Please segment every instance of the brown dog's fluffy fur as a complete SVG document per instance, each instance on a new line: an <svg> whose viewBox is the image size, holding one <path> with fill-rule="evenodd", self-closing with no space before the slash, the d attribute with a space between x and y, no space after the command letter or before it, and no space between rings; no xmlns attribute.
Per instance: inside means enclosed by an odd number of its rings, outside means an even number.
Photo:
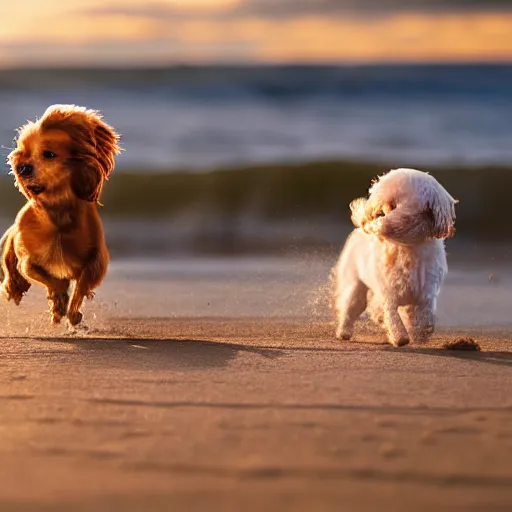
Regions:
<svg viewBox="0 0 512 512"><path fill-rule="evenodd" d="M3 277L2 290L6 297L18 304L33 282L46 287L53 324L58 323L66 314L71 325L77 325L82 319L80 308L85 297L92 298L94 289L102 282L107 270L109 258L97 205L104 183L114 169L115 155L119 153L118 136L114 129L104 122L99 112L72 105L55 105L48 108L41 119L36 122L29 122L20 128L16 149L9 155L8 160L14 174L16 185L27 200L13 224L1 239ZM68 292L71 280L77 282L70 302Z"/></svg>

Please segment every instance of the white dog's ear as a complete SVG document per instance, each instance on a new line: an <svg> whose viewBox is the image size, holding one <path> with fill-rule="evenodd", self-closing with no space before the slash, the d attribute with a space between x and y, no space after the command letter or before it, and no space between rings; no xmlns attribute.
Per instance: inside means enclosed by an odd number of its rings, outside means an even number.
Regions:
<svg viewBox="0 0 512 512"><path fill-rule="evenodd" d="M424 212L431 224L432 228L432 238L445 239L453 237L455 233L455 206L458 202L451 197L444 189L443 191L431 197Z"/></svg>

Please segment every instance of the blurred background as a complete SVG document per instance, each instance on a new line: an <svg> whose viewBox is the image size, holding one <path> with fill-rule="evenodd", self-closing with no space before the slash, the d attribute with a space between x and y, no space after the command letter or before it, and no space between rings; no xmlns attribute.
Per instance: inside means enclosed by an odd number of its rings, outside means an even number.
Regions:
<svg viewBox="0 0 512 512"><path fill-rule="evenodd" d="M104 193L102 214L113 254L128 255L276 253L325 249L339 250L350 227L348 201L366 193L371 178L393 167L414 167L432 172L459 201L457 238L450 242L451 252L468 257L468 247L502 252L512 235L508 220L512 176L512 0L162 0L28 0L3 4L0 25L0 140L2 156L9 154L17 126L42 114L50 103L76 103L100 110L122 135L123 153ZM22 201L2 160L0 187L0 228L8 227Z"/></svg>

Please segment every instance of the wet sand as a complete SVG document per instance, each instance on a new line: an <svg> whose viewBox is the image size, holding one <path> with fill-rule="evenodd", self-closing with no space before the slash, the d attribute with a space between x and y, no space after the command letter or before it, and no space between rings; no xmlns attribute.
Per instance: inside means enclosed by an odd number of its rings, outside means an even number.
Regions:
<svg viewBox="0 0 512 512"><path fill-rule="evenodd" d="M0 344L0 511L65 510L309 510L508 510L512 505L512 284L505 267L453 268L439 303L439 331L427 347L394 349L383 342L382 332L362 322L354 342L336 343L326 301L328 263L322 260L245 260L223 260L115 262L96 300L86 308L86 329L71 333L66 328L48 329L42 294L34 289L20 308L2 304L3 329ZM464 333L480 342L482 353L443 351L443 343Z"/></svg>

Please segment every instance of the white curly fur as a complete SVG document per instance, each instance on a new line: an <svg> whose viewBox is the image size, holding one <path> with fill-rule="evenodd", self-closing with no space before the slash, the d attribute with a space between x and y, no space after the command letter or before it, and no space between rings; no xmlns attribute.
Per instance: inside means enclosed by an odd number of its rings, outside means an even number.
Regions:
<svg viewBox="0 0 512 512"><path fill-rule="evenodd" d="M403 346L412 341L416 343L426 342L434 331L436 302L447 268L444 240L454 235L455 211L456 202L440 184L429 174L413 169L396 169L381 177L372 185L368 199L361 198L351 202L352 220L356 228L349 236L335 268L335 304L338 324L336 336L346 340L351 338L356 320L367 309L372 319L385 327L389 342L395 346Z"/></svg>

